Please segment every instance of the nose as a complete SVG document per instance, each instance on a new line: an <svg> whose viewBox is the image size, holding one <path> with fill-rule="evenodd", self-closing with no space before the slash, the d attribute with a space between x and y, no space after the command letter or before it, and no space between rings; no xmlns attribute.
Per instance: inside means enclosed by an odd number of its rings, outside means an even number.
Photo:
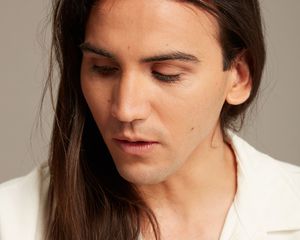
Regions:
<svg viewBox="0 0 300 240"><path fill-rule="evenodd" d="M122 122L126 122L128 123L132 122L136 120L142 120L147 119L150 113L150 108L149 99L147 98L149 89L147 89L147 83L140 77L136 73L132 73L123 76L117 83L113 91L113 99L111 107L111 112L112 116Z"/></svg>

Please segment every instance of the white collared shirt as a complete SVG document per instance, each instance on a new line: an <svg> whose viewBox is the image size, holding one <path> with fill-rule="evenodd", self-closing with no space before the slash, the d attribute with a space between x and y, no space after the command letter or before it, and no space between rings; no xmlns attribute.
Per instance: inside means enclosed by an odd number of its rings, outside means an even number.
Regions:
<svg viewBox="0 0 300 240"><path fill-rule="evenodd" d="M231 145L235 153L237 162L237 191L233 202L227 215L220 239L221 240L300 240L300 167L278 161L265 154L258 151L242 139L229 131L230 137ZM43 240L43 228L45 216L43 215L49 183L49 174L47 164L45 163L36 168L26 176L11 180L0 185L0 240Z"/></svg>

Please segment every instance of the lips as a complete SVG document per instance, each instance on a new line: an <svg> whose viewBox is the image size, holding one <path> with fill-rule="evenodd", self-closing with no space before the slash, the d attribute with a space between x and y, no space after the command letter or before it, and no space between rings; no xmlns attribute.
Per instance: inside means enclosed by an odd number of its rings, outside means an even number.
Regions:
<svg viewBox="0 0 300 240"><path fill-rule="evenodd" d="M142 155L147 154L154 150L156 148L159 143L154 141L137 140L137 139L133 141L134 140L115 139L113 139L114 141L120 149L124 152L128 154L135 155Z"/></svg>
<svg viewBox="0 0 300 240"><path fill-rule="evenodd" d="M126 140L116 139L116 140L124 143L135 144L141 144L154 143L154 141L145 141L141 140L135 141L130 141Z"/></svg>
<svg viewBox="0 0 300 240"><path fill-rule="evenodd" d="M135 142L157 142L149 139L137 137L132 137L122 136L118 136L113 139L115 139L120 141Z"/></svg>

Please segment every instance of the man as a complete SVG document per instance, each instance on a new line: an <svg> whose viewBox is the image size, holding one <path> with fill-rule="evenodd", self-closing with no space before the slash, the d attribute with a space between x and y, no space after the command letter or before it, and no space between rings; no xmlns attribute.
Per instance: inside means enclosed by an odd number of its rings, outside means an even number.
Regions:
<svg viewBox="0 0 300 240"><path fill-rule="evenodd" d="M225 101L234 105L243 103L250 96L251 84L249 70L244 56L239 56L229 71L223 71L222 49L220 45L218 23L212 16L190 4L173 1L107 1L92 8L86 29L85 40L81 46L84 54L82 63L81 82L84 95L121 176L138 187L143 193L147 203L158 217L163 239L191 239L195 237L202 239L218 239L222 229L226 215L235 195L236 189L236 167L234 155L228 144L224 143L219 120L220 112ZM135 13L129 15L128 8Z"/></svg>
<svg viewBox="0 0 300 240"><path fill-rule="evenodd" d="M54 17L54 38L61 75L56 115L49 161L50 181L47 210L47 214L41 217L49 220L45 230L48 239L154 239L264 239L296 239L300 238L299 168L278 162L260 153L228 130L234 120L243 114L257 93L264 62L264 47L257 1L231 2L206 1L132 0L116 0L85 3L58 1ZM283 204L277 200L282 197Z"/></svg>

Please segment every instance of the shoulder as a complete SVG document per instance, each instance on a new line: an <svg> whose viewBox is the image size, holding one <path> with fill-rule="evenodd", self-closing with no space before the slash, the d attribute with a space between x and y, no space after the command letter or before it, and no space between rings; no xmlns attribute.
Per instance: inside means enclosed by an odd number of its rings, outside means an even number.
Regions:
<svg viewBox="0 0 300 240"><path fill-rule="evenodd" d="M241 169L249 178L254 178L263 182L268 179L276 180L277 183L282 181L288 184L295 184L298 188L299 196L300 198L300 166L295 165L287 162L286 163L287 159L281 160L276 159L258 150L241 138L236 135L233 135L232 138L233 147L237 156L238 161Z"/></svg>
<svg viewBox="0 0 300 240"><path fill-rule="evenodd" d="M48 188L49 180L48 168L46 163L44 163L34 169L28 174L24 176L10 180L1 184L0 185L0 239L16 239L22 235L22 239L33 239L37 230L36 228L38 220L41 216L45 201Z"/></svg>
<svg viewBox="0 0 300 240"><path fill-rule="evenodd" d="M4 200L6 198L13 197L17 195L21 194L25 192L28 193L28 191L36 191L39 184L41 180L44 176L42 176L47 168L46 164L45 163L38 166L36 167L30 172L26 175L16 178L12 179L0 184L0 200Z"/></svg>
<svg viewBox="0 0 300 240"><path fill-rule="evenodd" d="M24 176L16 178L0 184L0 208L1 210L4 203L16 203L20 202L25 203L24 201L28 199L33 200L31 199L40 194L42 189L41 188L43 183L48 179L49 175L48 171L48 167L46 163L44 163L34 168L31 172Z"/></svg>
<svg viewBox="0 0 300 240"><path fill-rule="evenodd" d="M262 226L268 232L274 234L285 234L286 231L293 232L293 234L300 234L300 167L283 161L278 160L266 154L259 151L237 135L233 135L231 139L231 144L233 147L237 158L238 170L238 179L237 210L240 214L240 218L244 225L248 227L250 231L258 228L258 225ZM297 238L281 238L284 239L299 239Z"/></svg>

